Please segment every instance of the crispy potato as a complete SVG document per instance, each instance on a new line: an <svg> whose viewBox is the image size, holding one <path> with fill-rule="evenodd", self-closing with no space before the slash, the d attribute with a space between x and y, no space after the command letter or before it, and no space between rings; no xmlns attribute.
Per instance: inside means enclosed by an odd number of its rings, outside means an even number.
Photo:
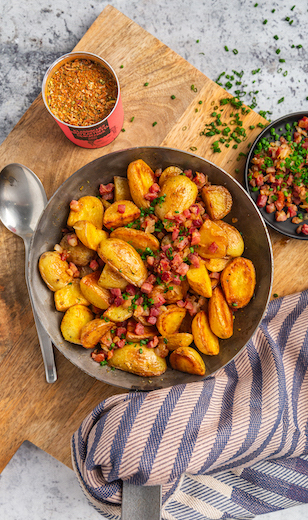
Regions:
<svg viewBox="0 0 308 520"><path fill-rule="evenodd" d="M81 332L80 338L82 346L87 349L95 347L99 341L114 325L114 323L105 321L99 318L90 321L83 326Z"/></svg>
<svg viewBox="0 0 308 520"><path fill-rule="evenodd" d="M227 251L227 255L233 257L238 257L242 255L244 251L244 242L242 236L238 230L233 226L221 220L215 222L226 232L228 239Z"/></svg>
<svg viewBox="0 0 308 520"><path fill-rule="evenodd" d="M118 238L127 242L130 244L138 251L144 252L148 248L152 250L153 252L159 250L160 244L158 240L153 234L145 232L141 230L133 229L134 228L119 227L110 234L110 238Z"/></svg>
<svg viewBox="0 0 308 520"><path fill-rule="evenodd" d="M114 289L118 288L122 290L124 290L128 284L128 281L123 278L118 272L111 268L109 264L105 264L105 265L102 271L98 280L98 285L107 289Z"/></svg>
<svg viewBox="0 0 308 520"><path fill-rule="evenodd" d="M213 333L217 336L222 339L226 339L232 336L233 332L233 314L226 300L223 292L220 286L217 286L213 291L212 297L210 299L208 305L208 315L210 327Z"/></svg>
<svg viewBox="0 0 308 520"><path fill-rule="evenodd" d="M155 295L162 295L164 298L167 304L176 303L177 301L185 299L189 286L189 285L186 279L181 282L181 285L176 285L171 282L167 284L159 285L154 286L154 288L150 296L155 299Z"/></svg>
<svg viewBox="0 0 308 520"><path fill-rule="evenodd" d="M222 219L231 211L232 203L232 197L228 189L223 186L219 185L211 185L203 187L201 192L202 198L205 204L206 211L212 220L218 220Z"/></svg>
<svg viewBox="0 0 308 520"><path fill-rule="evenodd" d="M188 282L192 290L198 294L207 298L210 298L212 295L212 291L211 280L208 273L207 269L204 264L205 263L200 263L200 266L197 268L191 266L186 274Z"/></svg>
<svg viewBox="0 0 308 520"><path fill-rule="evenodd" d="M141 347L139 343L136 343L131 345L127 344L123 348L115 350L112 358L108 361L108 365L124 371L133 373L145 377L149 377L162 375L166 371L167 367L166 360L163 358L157 355L154 349L143 346Z"/></svg>
<svg viewBox="0 0 308 520"><path fill-rule="evenodd" d="M55 306L57 311L64 312L69 308L77 304L81 304L86 306L90 306L90 302L85 298L80 289L80 279L75 279L64 287L55 291L54 296Z"/></svg>
<svg viewBox="0 0 308 520"><path fill-rule="evenodd" d="M172 368L179 371L202 376L206 371L204 362L202 358L198 352L194 348L190 347L179 347L170 354L169 360Z"/></svg>
<svg viewBox="0 0 308 520"><path fill-rule="evenodd" d="M195 344L199 350L203 353L207 355L217 355L219 352L219 342L218 338L212 331L210 327L209 322L207 315L205 311L202 310L197 313L193 319L192 324L192 332Z"/></svg>
<svg viewBox="0 0 308 520"><path fill-rule="evenodd" d="M154 172L152 170L141 158L137 160L132 162L128 165L127 172L127 176L130 192L133 200L138 207L144 209L150 207L150 201L146 200L145 195L149 192L149 188L154 184L155 180Z"/></svg>
<svg viewBox="0 0 308 520"><path fill-rule="evenodd" d="M73 277L67 273L69 266L67 262L61 259L60 253L53 251L47 251L40 256L39 263L39 270L42 278L50 290L55 291L64 287L69 283L73 281Z"/></svg>
<svg viewBox="0 0 308 520"><path fill-rule="evenodd" d="M84 196L79 199L76 204L71 203L70 208L70 212L68 217L67 224L69 227L73 227L76 222L81 220L85 220L90 222L98 228L102 230L103 222L104 207L101 201L98 197L90 196Z"/></svg>
<svg viewBox="0 0 308 520"><path fill-rule="evenodd" d="M192 334L183 332L176 332L178 333L171 334L167 336L159 338L159 343L165 343L169 351L172 351L180 347L186 347L190 345L193 341L194 339Z"/></svg>
<svg viewBox="0 0 308 520"><path fill-rule="evenodd" d="M121 227L134 221L139 218L140 214L140 209L132 201L128 200L120 200L113 203L106 209L104 214L103 221L104 226L108 229ZM123 213L118 210L119 206L122 207L122 205L125 209Z"/></svg>
<svg viewBox="0 0 308 520"><path fill-rule="evenodd" d="M102 204L104 208L105 209L109 208L111 205L113 203L109 201L104 199L101 199Z"/></svg>
<svg viewBox="0 0 308 520"><path fill-rule="evenodd" d="M209 219L206 219L199 230L201 237L201 241L196 247L197 251L201 257L206 259L211 258L224 258L226 254L228 242L228 238L224 230L221 229L216 223Z"/></svg>
<svg viewBox="0 0 308 520"><path fill-rule="evenodd" d="M70 236L69 232L68 234L64 235L60 242L60 246L67 252L67 261L72 262L78 266L84 266L88 265L95 256L95 252L89 249L79 240L76 246L70 245L68 241Z"/></svg>
<svg viewBox="0 0 308 520"><path fill-rule="evenodd" d="M108 233L104 230L98 228L92 223L85 220L81 220L76 222L73 227L78 238L83 245L89 249L96 251L98 246L101 241L108 238Z"/></svg>
<svg viewBox="0 0 308 520"><path fill-rule="evenodd" d="M86 306L78 304L69 308L65 313L61 322L60 328L64 339L69 342L77 344L81 344L81 332L83 327L89 322L93 319L93 314L90 309Z"/></svg>
<svg viewBox="0 0 308 520"><path fill-rule="evenodd" d="M128 181L126 177L116 176L114 176L114 201L125 200L132 200L132 198L129 187Z"/></svg>
<svg viewBox="0 0 308 520"><path fill-rule="evenodd" d="M230 260L230 257L226 257L224 258L214 258L208 259L204 258L203 260L206 267L208 271L213 272L220 272L225 268L227 264Z"/></svg>
<svg viewBox="0 0 308 520"><path fill-rule="evenodd" d="M248 259L241 257L233 259L221 273L221 285L228 305L235 309L241 308L247 305L251 299L254 293L256 282L255 268L252 262Z"/></svg>
<svg viewBox="0 0 308 520"><path fill-rule="evenodd" d="M158 182L161 187L166 180L166 179L170 177L179 175L183 173L183 169L182 171L179 167L174 166L170 166L166 168L165 168L161 175L160 174L159 180Z"/></svg>
<svg viewBox="0 0 308 520"><path fill-rule="evenodd" d="M133 313L133 310L130 305L129 307L124 304L117 306L113 304L108 307L108 309L104 312L103 316L114 322L119 323L123 322L132 317Z"/></svg>
<svg viewBox="0 0 308 520"><path fill-rule="evenodd" d="M166 311L162 312L157 318L156 326L158 330L162 336L167 336L174 333L178 331L183 320L186 314L186 308L181 308L175 304L171 304L166 307Z"/></svg>
<svg viewBox="0 0 308 520"><path fill-rule="evenodd" d="M102 287L98 285L98 281L100 276L100 272L98 270L83 277L80 282L80 288L82 293L87 300L93 305L99 309L103 310L108 308L110 304L109 301L111 294L107 289Z"/></svg>
<svg viewBox="0 0 308 520"><path fill-rule="evenodd" d="M126 339L129 341L139 342L141 340L149 339L153 339L154 336L157 335L157 331L156 327L148 325L144 326L144 332L141 334L136 334L135 331L136 326L138 322L137 322L133 319L132 319L128 321L127 328Z"/></svg>
<svg viewBox="0 0 308 520"><path fill-rule="evenodd" d="M176 176L172 176L166 179L161 188L160 196L165 197L163 202L156 204L155 211L156 216L162 220L166 217L172 216L177 212L182 213L184 210L189 208L195 202L198 192L196 184L187 177L183 175Z"/></svg>
<svg viewBox="0 0 308 520"><path fill-rule="evenodd" d="M148 275L147 270L138 252L129 244L121 239L114 238L110 238L100 243L97 251L101 259L119 273L127 280L134 285L141 287Z"/></svg>

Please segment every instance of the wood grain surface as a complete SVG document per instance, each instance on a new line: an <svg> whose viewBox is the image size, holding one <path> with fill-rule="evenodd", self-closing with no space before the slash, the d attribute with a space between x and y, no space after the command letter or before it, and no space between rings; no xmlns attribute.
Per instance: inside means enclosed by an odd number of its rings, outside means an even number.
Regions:
<svg viewBox="0 0 308 520"><path fill-rule="evenodd" d="M247 143L253 141L261 130L256 124L266 122L253 111L241 117L245 129L254 124L255 129L248 132L248 139L239 144L237 149L221 147L221 153L214 153L211 147L213 139L201 135L206 123L210 120L213 109L221 99L229 96L223 89L154 37L111 6L107 6L74 49L92 52L100 55L111 64L119 78L125 115L124 129L113 143L104 148L89 150L77 147L67 139L47 111L40 95L35 101L0 147L0 169L11 162L19 162L31 168L42 181L49 198L63 181L88 162L113 151L134 146L168 146L197 153L217 164L242 182L245 157L238 154L247 152ZM102 400L123 390L98 382L75 367L56 350L58 381L52 385L47 384L24 277L24 248L22 240L12 234L0 224L0 244L2 255L0 266L0 400L0 471L4 468L23 441L27 439L70 467L70 438L85 416ZM273 292L281 296L308 288L308 263L307 242L292 239L287 240L277 233L271 232L274 255L274 281ZM229 120L232 107L228 105L221 117Z"/></svg>

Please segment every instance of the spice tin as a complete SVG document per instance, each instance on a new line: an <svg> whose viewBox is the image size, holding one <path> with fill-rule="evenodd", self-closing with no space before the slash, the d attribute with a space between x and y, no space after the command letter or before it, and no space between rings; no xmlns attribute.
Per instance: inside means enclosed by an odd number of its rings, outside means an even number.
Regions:
<svg viewBox="0 0 308 520"><path fill-rule="evenodd" d="M123 108L121 98L119 81L112 67L104 60L100 57L94 54L86 52L72 52L64 55L58 58L48 69L44 77L42 85L42 94L44 103L47 109L63 131L67 138L75 144L81 147L93 149L102 147L108 145L117 137L123 126L124 116ZM64 64L77 59L87 59L97 63L110 72L117 84L117 97L116 102L110 113L103 119L94 124L87 126L76 126L62 121L54 115L49 106L47 100L47 96L48 82L56 71Z"/></svg>

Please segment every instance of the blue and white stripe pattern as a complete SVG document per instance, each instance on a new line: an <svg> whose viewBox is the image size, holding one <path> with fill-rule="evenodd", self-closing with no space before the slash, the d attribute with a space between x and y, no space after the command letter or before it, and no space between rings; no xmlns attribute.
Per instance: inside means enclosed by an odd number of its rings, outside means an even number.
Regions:
<svg viewBox="0 0 308 520"><path fill-rule="evenodd" d="M121 520L121 481L126 480L139 485L163 484L163 520L248 519L260 514L308 502L308 291L272 301L260 326L252 339L233 361L204 381L145 393L132 393L113 396L100 403L85 419L72 439L72 452L74 468L83 490L93 505L110 520Z"/></svg>

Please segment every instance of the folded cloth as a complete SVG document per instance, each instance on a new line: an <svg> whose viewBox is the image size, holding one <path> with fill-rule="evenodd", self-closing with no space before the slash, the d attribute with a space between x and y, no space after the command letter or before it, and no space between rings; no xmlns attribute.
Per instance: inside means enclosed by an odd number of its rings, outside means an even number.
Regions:
<svg viewBox="0 0 308 520"><path fill-rule="evenodd" d="M101 402L85 419L72 439L72 458L75 471L84 492L94 506L108 519L117 520L121 518L121 493L122 479L140 485L162 484L163 505L162 518L168 520L240 519L308 502L308 291L271 301L265 316L252 339L228 365L203 381L150 392L115 395Z"/></svg>

